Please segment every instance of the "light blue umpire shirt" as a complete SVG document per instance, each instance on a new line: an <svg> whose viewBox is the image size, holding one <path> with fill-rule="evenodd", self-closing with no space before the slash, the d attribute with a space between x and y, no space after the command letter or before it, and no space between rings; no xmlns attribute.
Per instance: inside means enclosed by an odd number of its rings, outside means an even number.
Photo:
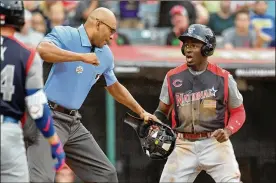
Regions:
<svg viewBox="0 0 276 183"><path fill-rule="evenodd" d="M96 55L100 62L100 66L96 66L82 62L83 61L67 62L57 63L53 64L44 88L46 94L48 99L49 100L58 104L68 109L74 109L76 110L80 108L88 94L92 86L93 86L102 74L105 77L106 85L107 86L114 84L117 80L113 70L114 68L114 58L112 53L108 45L106 45L102 48L95 48ZM56 26L50 33L46 35L43 41L48 41L53 43L57 46L63 49L74 52L81 53L90 53L92 49L92 46L83 25L78 28L74 28L69 26Z"/></svg>

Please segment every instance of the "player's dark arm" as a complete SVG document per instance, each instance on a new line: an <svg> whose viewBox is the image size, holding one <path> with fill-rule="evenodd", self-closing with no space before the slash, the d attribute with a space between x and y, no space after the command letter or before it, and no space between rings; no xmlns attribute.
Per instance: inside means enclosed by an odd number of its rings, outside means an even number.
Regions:
<svg viewBox="0 0 276 183"><path fill-rule="evenodd" d="M161 101L159 101L159 103L158 107L154 113L154 114L160 121L164 122L168 120L168 116L170 112L172 105L168 105L164 103Z"/></svg>
<svg viewBox="0 0 276 183"><path fill-rule="evenodd" d="M158 107L154 113L154 114L157 118L163 122L166 122L168 120L168 116L172 107L172 104L170 100L169 93L167 78L167 75L164 79L160 95L159 99L160 99Z"/></svg>
<svg viewBox="0 0 276 183"><path fill-rule="evenodd" d="M235 81L231 75L229 77L229 104L228 106L230 115L228 123L226 127L225 128L232 134L236 133L243 125L245 121L246 117L245 108L244 110L243 102L243 98L239 91L238 90L237 85Z"/></svg>
<svg viewBox="0 0 276 183"><path fill-rule="evenodd" d="M144 113L145 111L138 103L133 97L127 89L121 84L118 81L113 84L109 86L105 87L107 91L111 94L116 101L124 105L134 112L140 116L140 114Z"/></svg>

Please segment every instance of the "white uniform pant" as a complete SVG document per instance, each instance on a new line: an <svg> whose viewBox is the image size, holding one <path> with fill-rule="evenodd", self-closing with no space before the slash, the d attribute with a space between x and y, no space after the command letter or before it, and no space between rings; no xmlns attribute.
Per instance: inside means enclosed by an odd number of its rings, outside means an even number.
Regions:
<svg viewBox="0 0 276 183"><path fill-rule="evenodd" d="M233 147L229 139L221 144L214 138L210 138L202 140L193 141L189 141L185 139L181 138L177 138L176 147L172 153L168 158L163 170L161 177L160 182L184 182L182 183L190 182L194 182L198 174L204 169L217 183L233 182L240 182L240 178L241 176L239 168L234 152Z"/></svg>
<svg viewBox="0 0 276 183"><path fill-rule="evenodd" d="M25 148L23 138L23 134L22 129L20 124L10 123L1 123L1 182L25 182L23 183L29 182L29 173L28 168Z"/></svg>

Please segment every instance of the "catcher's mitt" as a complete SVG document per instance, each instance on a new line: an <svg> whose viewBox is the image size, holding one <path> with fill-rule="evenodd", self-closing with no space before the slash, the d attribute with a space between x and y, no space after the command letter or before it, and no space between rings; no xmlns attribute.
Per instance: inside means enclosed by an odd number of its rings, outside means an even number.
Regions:
<svg viewBox="0 0 276 183"><path fill-rule="evenodd" d="M124 122L130 125L136 132L140 140L143 151L152 159L158 160L162 159L166 159L171 153L175 147L176 135L172 129L167 125L160 122L152 121L146 122L142 119L133 116L128 113L126 113L124 120Z"/></svg>

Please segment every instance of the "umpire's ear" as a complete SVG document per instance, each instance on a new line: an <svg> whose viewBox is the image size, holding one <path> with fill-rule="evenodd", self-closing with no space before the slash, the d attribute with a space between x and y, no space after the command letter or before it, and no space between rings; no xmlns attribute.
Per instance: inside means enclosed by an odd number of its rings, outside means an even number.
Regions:
<svg viewBox="0 0 276 183"><path fill-rule="evenodd" d="M31 118L27 110L26 112L27 114L26 121L23 127L23 133L25 145L26 149L27 148L35 142L37 138L39 132L36 126L36 125L35 121Z"/></svg>

